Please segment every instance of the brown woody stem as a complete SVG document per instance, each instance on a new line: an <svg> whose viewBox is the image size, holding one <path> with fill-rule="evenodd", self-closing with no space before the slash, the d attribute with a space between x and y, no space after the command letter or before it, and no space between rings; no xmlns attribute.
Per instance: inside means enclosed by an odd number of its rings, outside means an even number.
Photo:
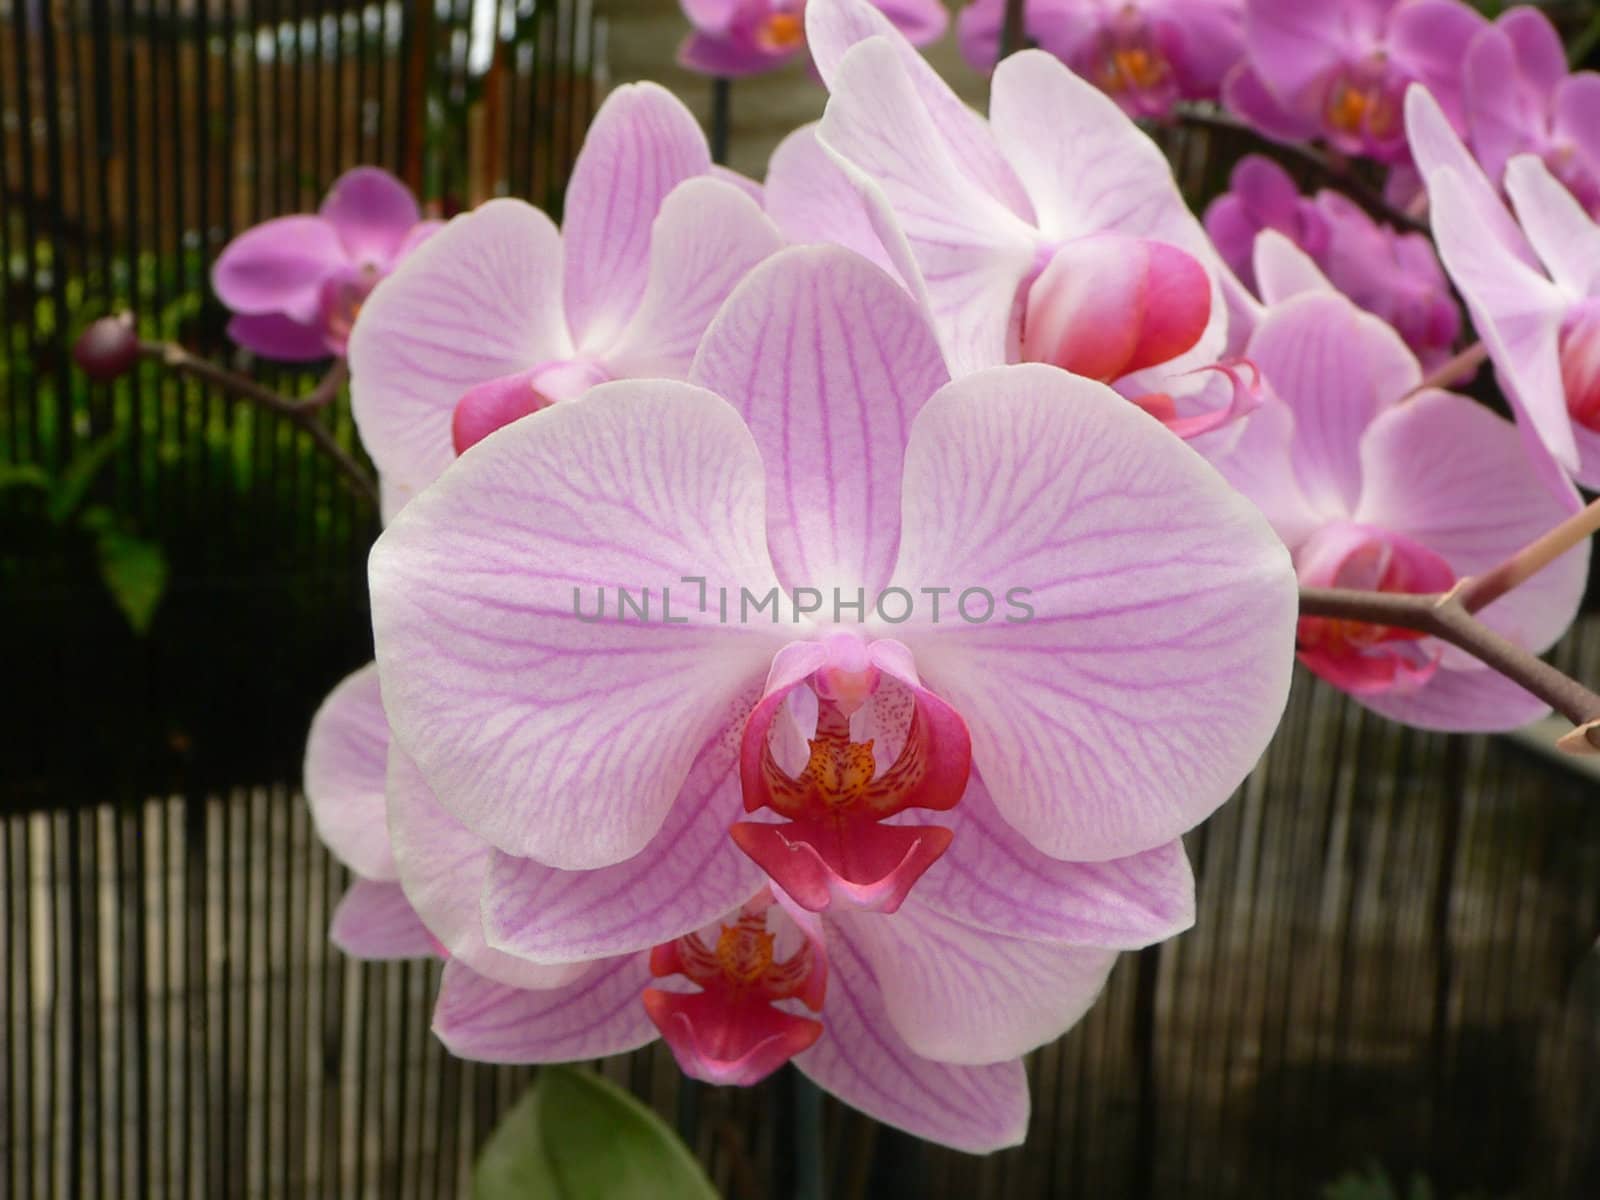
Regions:
<svg viewBox="0 0 1600 1200"><path fill-rule="evenodd" d="M1482 341L1473 343L1428 373L1412 391L1411 395L1432 388L1448 388L1471 380L1489 354Z"/></svg>
<svg viewBox="0 0 1600 1200"><path fill-rule="evenodd" d="M377 504L378 492L374 478L338 442L317 413L335 399L348 376L345 360L338 359L311 392L302 397L285 396L244 375L205 359L194 356L175 343L140 340L139 355L160 363L176 373L208 384L233 398L248 401L283 416L302 429L358 491L370 501Z"/></svg>

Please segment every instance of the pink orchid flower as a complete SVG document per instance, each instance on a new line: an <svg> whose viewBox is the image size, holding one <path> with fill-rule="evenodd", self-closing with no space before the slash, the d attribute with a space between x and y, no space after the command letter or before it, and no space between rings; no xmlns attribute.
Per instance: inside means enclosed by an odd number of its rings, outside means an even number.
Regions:
<svg viewBox="0 0 1600 1200"><path fill-rule="evenodd" d="M1402 234L1373 220L1359 205L1335 191L1322 190L1312 199L1301 195L1285 169L1270 160L1254 154L1239 161L1231 175L1231 189L1207 208L1204 223L1225 263L1250 286L1256 286L1252 261L1255 238L1262 229L1273 228L1305 251L1335 286L1362 307L1394 325L1427 369L1448 360L1461 328L1460 312L1430 241L1420 233Z"/></svg>
<svg viewBox="0 0 1600 1200"><path fill-rule="evenodd" d="M1248 409L1248 395L1232 372L1211 372L1226 343L1226 317L1210 242L1183 202L1164 157L1111 100L1041 50L1013 54L994 71L989 122L963 105L923 60L864 0L813 0L807 11L815 59L832 95L819 128L792 136L773 156L767 180L768 209L791 240L882 246L873 256L928 305L955 376L1010 362L1043 361L1107 383L1189 434L1233 420Z"/></svg>
<svg viewBox="0 0 1600 1200"><path fill-rule="evenodd" d="M1224 95L1229 107L1267 136L1290 142L1319 137L1342 153L1365 155L1396 165L1409 160L1402 109L1405 90L1412 82L1423 82L1440 100L1455 123L1462 124L1460 68L1472 38L1488 25L1486 19L1460 0L1244 0L1247 59L1225 81Z"/></svg>
<svg viewBox="0 0 1600 1200"><path fill-rule="evenodd" d="M1565 47L1548 18L1536 8L1521 6L1508 10L1473 39L1465 59L1463 97L1467 135L1473 150L1491 180L1500 181L1511 158L1522 153L1536 154L1590 214L1600 216L1600 74L1590 71L1568 74Z"/></svg>
<svg viewBox="0 0 1600 1200"><path fill-rule="evenodd" d="M805 0L680 0L681 7L694 28L679 49L678 58L683 67L714 77L735 78L766 72L786 65L806 52ZM948 13L940 0L872 0L876 5L914 45L926 45L939 40L948 25Z"/></svg>
<svg viewBox="0 0 1600 1200"><path fill-rule="evenodd" d="M1245 425L1237 441L1214 459L1225 475L1260 506L1291 551L1302 585L1411 593L1446 593L1458 580L1496 565L1566 517L1578 504L1570 484L1564 501L1542 488L1513 425L1468 398L1421 386L1420 364L1392 328L1341 296L1294 245L1270 230L1258 238L1256 272L1271 303L1247 349L1273 396ZM1548 707L1476 660L1442 643L1399 629L1308 616L1300 620L1297 651L1306 667L1388 718L1426 728L1467 731L1515 728L1542 715ZM1553 644L1574 618L1587 580L1588 550L1585 544L1480 612L1489 626L1536 653Z"/></svg>
<svg viewBox="0 0 1600 1200"><path fill-rule="evenodd" d="M1224 76L1243 56L1242 0L1033 0L1025 9L1026 40L1053 55L1112 97L1133 118L1166 115L1179 100L1217 99ZM1005 0L975 0L958 15L957 33L963 55L976 70L990 71L997 62L1006 5Z"/></svg>
<svg viewBox="0 0 1600 1200"><path fill-rule="evenodd" d="M943 438L969 437L972 415L950 398L928 410L921 442L907 434L947 375L919 308L890 281L845 250L782 252L751 274L709 329L690 379L734 404L692 393L628 410L619 397L674 393L665 384L609 386L610 402L563 417L559 405L528 427L601 437L629 454L647 426L658 448L627 472L552 433L491 436L394 520L375 548L371 576L384 699L398 739L461 822L501 850L568 869L596 868L637 855L661 826L701 746L741 729L745 802L791 820L784 834L816 855L793 854L775 881L795 895L825 864L828 884L875 885L848 860L902 836L877 822L908 807L949 808L971 759L1007 819L1048 853L1089 860L1137 852L1167 839L1217 805L1253 760L1281 702L1272 613L1293 599L1251 527L1238 525L1231 493L1190 498L1178 530L1145 516L1136 559L1127 533L1098 548L1113 560L1094 572L1080 538L1033 520L1013 528L992 486L935 501L956 479L1015 476L1024 447L996 432L1023 384L1064 396L1090 384L1053 373L975 377L941 396L996 396L978 461L938 461ZM858 801L876 816L851 827L842 850L808 833L802 805L781 802L760 742L785 699L852 717L880 689L898 704L916 768L878 797L855 791L842 765L827 792L840 808ZM1125 615L1089 690L1059 683L1062 650L1086 653L1100 604L1123 608L1147 592L1151 607L1183 613L1180 632L1164 627L1157 650L1132 633ZM1181 762L1174 755L1186 689L1210 693L1221 677L1186 661L1186 636L1204 637L1207 664L1249 658L1261 688L1235 703L1226 722L1206 706L1203 738ZM954 585L992 598L981 619L878 613L874 595ZM596 591L675 585L678 609L655 621L578 619ZM1087 753L1086 722L1110 732L1152 702L1158 676L1165 733L1161 745L1122 746L1114 784L1102 745ZM831 620L803 611L726 613L772 591L845 596ZM1016 588L1036 588L1051 612L1025 621L995 607ZM1041 399L1026 407L1033 447L1071 435L1036 415ZM1202 601L1195 592L1226 560L1228 581ZM1070 446L1052 443L1054 477L1069 477ZM1167 470L1183 481L1192 459L1175 444ZM1119 680L1146 699L1110 708ZM505 490L492 520L477 496ZM669 407L685 425L671 435L658 426ZM1195 559L1225 528L1236 541ZM889 908L904 893L894 889L869 903ZM892 872L926 869L910 854ZM1203 509L1217 524L1203 534L1195 522ZM869 608L846 618L858 590ZM1150 428L1124 404L1131 429ZM1241 640L1223 644L1219 621ZM1038 675L1030 654L1052 662Z"/></svg>
<svg viewBox="0 0 1600 1200"><path fill-rule="evenodd" d="M1519 154L1507 167L1503 184L1515 210L1515 220L1426 92L1416 88L1407 98L1408 123L1429 193L1432 223L1443 263L1467 303L1535 458L1558 497L1565 494L1564 474L1588 488L1600 487L1600 228L1538 157Z"/></svg>
<svg viewBox="0 0 1600 1200"><path fill-rule="evenodd" d="M1274 727L1286 692L1295 598L1287 555L1256 512L1197 457L1099 384L1039 365L1002 368L950 384L922 310L891 278L841 247L785 250L752 271L709 328L687 383L620 380L485 437L397 516L374 548L371 581L383 700L393 727L387 799L393 856L407 897L453 956L435 1026L450 1047L473 1057L541 1062L621 1051L662 1032L688 1072L724 1082L748 1082L787 1058L872 1115L949 1144L984 1150L1019 1139L1027 1108L1019 1055L1070 1026L1094 998L1117 950L1165 936L1189 917L1189 882L1177 834L1213 810L1251 767ZM474 965L456 946L578 976L531 986ZM1007 621L979 598L1028 587L1033 619ZM803 596L811 588L830 605L749 610L746 597ZM585 609L622 584L656 619L606 600L603 620Z"/></svg>
<svg viewBox="0 0 1600 1200"><path fill-rule="evenodd" d="M423 221L413 195L398 179L376 167L358 167L342 175L330 190L318 213L275 218L243 232L226 246L213 267L212 284L218 298L236 314L227 327L230 338L263 357L287 361L308 361L342 354L358 312L375 285L439 226L437 221Z"/></svg>
<svg viewBox="0 0 1600 1200"><path fill-rule="evenodd" d="M352 408L362 439L382 477L389 511L438 476L462 450L502 425L611 378L685 376L705 326L736 282L783 241L743 186L714 175L704 134L683 104L656 84L634 84L614 90L597 113L575 164L566 197L564 230L521 200L495 200L455 219L372 294L351 341Z"/></svg>

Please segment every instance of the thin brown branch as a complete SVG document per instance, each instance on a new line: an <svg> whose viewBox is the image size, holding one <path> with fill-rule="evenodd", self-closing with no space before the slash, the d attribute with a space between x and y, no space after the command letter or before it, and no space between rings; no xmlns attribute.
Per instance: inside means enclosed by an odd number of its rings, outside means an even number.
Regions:
<svg viewBox="0 0 1600 1200"><path fill-rule="evenodd" d="M1277 142L1264 136L1248 125L1220 111L1185 104L1176 110L1171 119L1180 126L1225 132L1249 138L1271 153L1292 158L1317 171L1374 217L1404 231L1430 233L1430 227L1425 219L1395 208L1375 189L1351 173L1346 163L1305 144Z"/></svg>
<svg viewBox="0 0 1600 1200"><path fill-rule="evenodd" d="M230 397L251 402L286 418L306 433L317 447L361 494L376 505L378 492L375 480L339 442L317 414L337 396L348 374L343 360L338 360L310 393L298 398L284 395L242 374L205 359L194 356L175 343L140 340L138 351L140 356L160 363L174 372L210 385Z"/></svg>
<svg viewBox="0 0 1600 1200"><path fill-rule="evenodd" d="M1600 531L1600 500L1595 500L1487 572L1460 581L1452 593L1468 613L1475 613L1521 584L1565 553Z"/></svg>
<svg viewBox="0 0 1600 1200"><path fill-rule="evenodd" d="M1026 35L1025 26L1025 0L1006 0L1002 24L998 58L1003 59L1023 47Z"/></svg>
<svg viewBox="0 0 1600 1200"><path fill-rule="evenodd" d="M1429 372L1409 395L1433 388L1447 389L1471 380L1488 356L1487 347L1480 341L1476 341Z"/></svg>
<svg viewBox="0 0 1600 1200"><path fill-rule="evenodd" d="M1302 588L1300 592L1300 615L1332 618L1405 628L1435 636L1468 653L1540 699L1578 726L1584 740L1578 746L1563 738L1564 748L1595 753L1600 747L1600 696L1548 663L1506 639L1478 620L1462 603L1460 588L1443 595L1395 594L1346 589Z"/></svg>

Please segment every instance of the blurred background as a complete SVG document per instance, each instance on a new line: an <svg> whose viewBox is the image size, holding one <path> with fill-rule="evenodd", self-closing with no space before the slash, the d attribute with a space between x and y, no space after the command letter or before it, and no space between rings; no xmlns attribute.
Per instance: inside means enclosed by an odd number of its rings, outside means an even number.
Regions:
<svg viewBox="0 0 1600 1200"><path fill-rule="evenodd" d="M712 85L673 64L685 25L675 0L87 0L0 0L0 677L9 696L0 749L0 1195L29 1196L462 1196L472 1155L532 1072L452 1061L427 1033L436 965L351 963L326 944L326 924L347 876L316 842L297 784L309 715L332 684L372 656L362 568L377 516L288 423L145 365L113 385L91 385L70 363L72 339L96 315L132 308L142 329L294 391L315 378L236 357L206 282L210 262L233 234L266 217L311 209L339 172L360 162L387 166L443 217L498 193L523 196L555 213L588 119L612 82L658 78L709 121ZM1197 928L1168 945L1123 958L1101 1003L1071 1035L1031 1059L1035 1114L1027 1146L981 1160L925 1146L829 1102L824 1114L827 1194L843 1197L1594 1197L1600 1188L1600 779L1517 738L1438 737L1385 724L1302 675L1274 749L1237 798L1189 840L1201 884ZM738 1094L685 1085L659 1046L602 1066L676 1124L728 1197L788 1197L794 1189L792 1076ZM731 88L729 162L758 178L778 137L821 113L824 92L799 67ZM1253 143L1230 133L1157 131L1197 209ZM1555 655L1571 673L1600 680L1600 622L1586 614ZM1600 24L1594 3L1547 6L1592 60ZM985 86L945 39L929 55L964 96L980 104ZM359 454L346 407L334 408L335 436Z"/></svg>

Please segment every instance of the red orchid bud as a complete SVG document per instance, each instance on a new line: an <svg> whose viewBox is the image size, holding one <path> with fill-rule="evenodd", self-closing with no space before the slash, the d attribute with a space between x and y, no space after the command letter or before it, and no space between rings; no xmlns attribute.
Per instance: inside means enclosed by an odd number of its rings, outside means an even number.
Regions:
<svg viewBox="0 0 1600 1200"><path fill-rule="evenodd" d="M1211 316L1211 281L1200 263L1186 252L1165 243L1110 234L1076 239L1060 247L1028 289L1022 327L1022 356L1025 360L1050 363L1077 374L1109 383L1131 373L1173 359L1197 344Z"/></svg>
<svg viewBox="0 0 1600 1200"><path fill-rule="evenodd" d="M129 371L138 359L139 342L131 312L99 318L84 329L73 348L73 359L91 379L100 382L112 381Z"/></svg>

